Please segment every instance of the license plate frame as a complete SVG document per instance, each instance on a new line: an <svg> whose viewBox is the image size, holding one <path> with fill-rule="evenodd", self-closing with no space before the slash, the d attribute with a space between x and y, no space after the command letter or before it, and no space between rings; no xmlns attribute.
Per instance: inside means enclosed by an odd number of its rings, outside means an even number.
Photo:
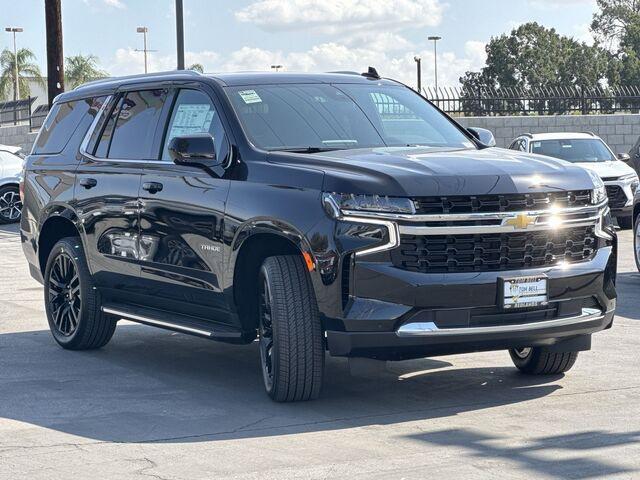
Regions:
<svg viewBox="0 0 640 480"><path fill-rule="evenodd" d="M548 278L545 274L536 275L500 278L498 280L498 294L500 307L505 310L518 310L549 305L549 291Z"/></svg>

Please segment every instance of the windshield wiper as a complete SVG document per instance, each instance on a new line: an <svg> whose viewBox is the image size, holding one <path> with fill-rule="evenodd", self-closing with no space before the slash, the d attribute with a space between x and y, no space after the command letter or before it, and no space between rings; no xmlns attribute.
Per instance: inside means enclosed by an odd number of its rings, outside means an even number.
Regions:
<svg viewBox="0 0 640 480"><path fill-rule="evenodd" d="M290 147L270 149L269 151L294 152L292 153L315 153L342 150L341 148L329 147L322 147L308 146L306 147Z"/></svg>

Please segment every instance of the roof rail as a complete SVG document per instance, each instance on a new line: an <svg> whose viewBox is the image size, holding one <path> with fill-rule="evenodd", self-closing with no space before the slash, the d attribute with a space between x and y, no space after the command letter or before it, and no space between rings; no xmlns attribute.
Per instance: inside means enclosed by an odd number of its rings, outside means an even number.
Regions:
<svg viewBox="0 0 640 480"><path fill-rule="evenodd" d="M354 71L331 71L326 73L333 74L341 74L350 75L354 75L358 76L362 74L359 73Z"/></svg>
<svg viewBox="0 0 640 480"><path fill-rule="evenodd" d="M590 135L594 137L598 137L597 136L594 132L590 131L586 131L582 133L584 133Z"/></svg>
<svg viewBox="0 0 640 480"><path fill-rule="evenodd" d="M199 72L191 70L175 70L171 71L166 71L143 74L127 75L129 76L111 77L103 78L87 82L74 88L74 90L78 90L88 86L93 86L105 83L121 80L132 80L144 78L152 78L165 75L172 74L184 74L194 76L198 76L202 75Z"/></svg>
<svg viewBox="0 0 640 480"><path fill-rule="evenodd" d="M526 132L527 133L522 133L521 136L524 136L529 138L533 138L533 134Z"/></svg>

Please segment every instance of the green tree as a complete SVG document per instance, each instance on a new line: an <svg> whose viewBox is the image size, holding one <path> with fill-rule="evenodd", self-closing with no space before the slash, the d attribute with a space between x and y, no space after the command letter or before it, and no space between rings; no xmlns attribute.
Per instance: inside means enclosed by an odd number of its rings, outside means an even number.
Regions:
<svg viewBox="0 0 640 480"><path fill-rule="evenodd" d="M461 79L466 106L478 113L485 111L500 111L504 113L510 113L525 109L523 105L514 100L504 100L499 103L482 101L478 93L484 90L505 90L514 89L534 92L541 89L557 89L569 87L593 87L605 84L609 70L610 54L598 46L590 46L569 37L559 35L554 29L549 29L533 22L522 25L511 32L491 39L486 48L487 58L485 67L479 72L467 72ZM564 101L555 105L534 100L529 102L528 108L542 111L543 107L556 113L560 113L573 105Z"/></svg>
<svg viewBox="0 0 640 480"><path fill-rule="evenodd" d="M5 48L0 54L0 99L8 100L14 85L16 58L17 56L18 76L18 82L20 97L25 98L30 96L29 77L33 78L40 84L44 86L44 82L39 68L35 62L36 57L30 49L22 48L17 51L17 55L14 55L13 51ZM17 92L13 92L14 99L17 99Z"/></svg>
<svg viewBox="0 0 640 480"><path fill-rule="evenodd" d="M195 63L188 67L188 70L192 70L202 74L204 73L204 67L202 64L198 63Z"/></svg>
<svg viewBox="0 0 640 480"><path fill-rule="evenodd" d="M98 57L94 55L83 55L79 54L74 56L66 57L65 62L65 83L68 89L72 89L89 81L101 78L108 77L108 73L98 68Z"/></svg>
<svg viewBox="0 0 640 480"><path fill-rule="evenodd" d="M610 84L635 85L640 84L640 0L597 0L598 11L593 18L591 29L596 39L610 50L617 61L610 73Z"/></svg>

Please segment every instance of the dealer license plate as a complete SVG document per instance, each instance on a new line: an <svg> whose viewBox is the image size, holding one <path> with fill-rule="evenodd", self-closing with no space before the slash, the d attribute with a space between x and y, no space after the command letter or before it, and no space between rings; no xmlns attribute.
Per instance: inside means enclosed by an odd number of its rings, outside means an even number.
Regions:
<svg viewBox="0 0 640 480"><path fill-rule="evenodd" d="M499 283L502 298L501 304L504 309L512 309L529 308L548 304L548 280L545 275L536 276L520 277L500 279Z"/></svg>

